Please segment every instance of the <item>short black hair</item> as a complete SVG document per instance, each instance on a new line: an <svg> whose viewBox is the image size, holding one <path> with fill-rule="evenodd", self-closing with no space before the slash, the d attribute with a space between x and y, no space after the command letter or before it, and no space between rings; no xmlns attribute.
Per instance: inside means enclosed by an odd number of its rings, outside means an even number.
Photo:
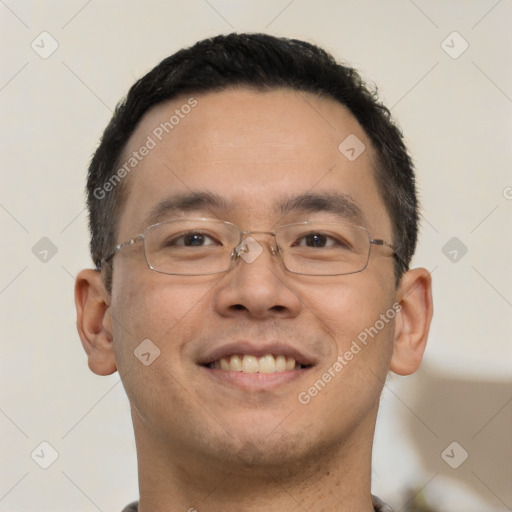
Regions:
<svg viewBox="0 0 512 512"><path fill-rule="evenodd" d="M416 247L419 214L413 165L404 143L402 133L393 121L390 112L379 100L376 89L368 88L356 70L336 61L333 56L317 46L301 40L274 37L267 34L232 33L203 40L166 58L131 87L126 98L118 104L90 164L87 181L91 255L98 269L101 261L115 246L118 216L123 200L123 181L116 186L105 187L120 164L121 154L145 113L154 106L182 95L219 91L234 87L248 87L263 90L285 88L332 98L348 108L369 137L377 156L374 172L377 185L392 223L394 248L399 257L395 259L396 284L408 268ZM111 292L112 264L105 267L105 282L107 289Z"/></svg>

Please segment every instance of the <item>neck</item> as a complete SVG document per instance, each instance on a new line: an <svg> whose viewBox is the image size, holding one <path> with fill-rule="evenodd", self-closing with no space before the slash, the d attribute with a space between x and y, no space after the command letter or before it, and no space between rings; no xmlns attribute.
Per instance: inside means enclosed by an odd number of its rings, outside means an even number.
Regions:
<svg viewBox="0 0 512 512"><path fill-rule="evenodd" d="M371 454L375 418L368 418L368 424L359 426L350 438L338 443L316 448L315 452L279 463L261 465L242 463L234 457L221 460L203 455L197 456L177 446L163 445L134 422L139 464L139 483L140 493L139 512L173 512L181 510L191 512L254 512L264 510L268 512L281 512L285 510L307 510L313 512L344 512L348 511L373 512L370 492Z"/></svg>

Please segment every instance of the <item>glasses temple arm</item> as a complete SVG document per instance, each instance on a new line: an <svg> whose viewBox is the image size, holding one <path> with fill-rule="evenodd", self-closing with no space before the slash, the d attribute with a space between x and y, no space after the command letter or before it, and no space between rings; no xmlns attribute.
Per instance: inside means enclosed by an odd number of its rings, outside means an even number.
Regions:
<svg viewBox="0 0 512 512"><path fill-rule="evenodd" d="M396 250L394 246L391 244L381 239L371 239L369 244L375 245L386 246L392 249L393 251L393 255L404 268L405 270L409 270L409 266Z"/></svg>
<svg viewBox="0 0 512 512"><path fill-rule="evenodd" d="M114 247L112 251L105 257L96 261L96 269L101 271L101 267L110 261L114 257L117 252L127 246L133 245L144 240L144 235L140 234Z"/></svg>

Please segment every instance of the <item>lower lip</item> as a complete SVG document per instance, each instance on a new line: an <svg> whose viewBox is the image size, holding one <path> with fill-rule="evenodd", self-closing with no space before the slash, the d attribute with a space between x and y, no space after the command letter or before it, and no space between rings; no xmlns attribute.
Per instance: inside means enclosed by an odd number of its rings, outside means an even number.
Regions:
<svg viewBox="0 0 512 512"><path fill-rule="evenodd" d="M213 379L219 382L232 385L250 391L266 390L281 386L301 378L311 369L311 367L288 371L269 373L248 373L236 371L213 369L202 366L200 368L206 372Z"/></svg>

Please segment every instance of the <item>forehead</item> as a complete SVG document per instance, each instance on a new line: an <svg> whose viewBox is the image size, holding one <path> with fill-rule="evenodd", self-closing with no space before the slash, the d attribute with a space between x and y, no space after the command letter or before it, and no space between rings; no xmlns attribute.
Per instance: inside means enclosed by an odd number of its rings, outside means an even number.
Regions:
<svg viewBox="0 0 512 512"><path fill-rule="evenodd" d="M344 106L329 98L320 98L308 93L279 89L264 92L242 88L182 97L156 106L144 116L125 149L122 160L136 159L136 165L126 178L125 198L119 223L119 232L131 236L134 230L143 230L158 205L166 202L171 205L174 197L209 195L224 199L214 205L216 211L196 212L227 216L224 220L242 223L250 220L252 229L270 225L284 202L292 204L296 198L311 194L327 196L338 195L352 203L361 213L368 228L389 230L389 222L373 176L374 155L369 139L357 121ZM358 152L363 152L354 160L354 152Z"/></svg>

